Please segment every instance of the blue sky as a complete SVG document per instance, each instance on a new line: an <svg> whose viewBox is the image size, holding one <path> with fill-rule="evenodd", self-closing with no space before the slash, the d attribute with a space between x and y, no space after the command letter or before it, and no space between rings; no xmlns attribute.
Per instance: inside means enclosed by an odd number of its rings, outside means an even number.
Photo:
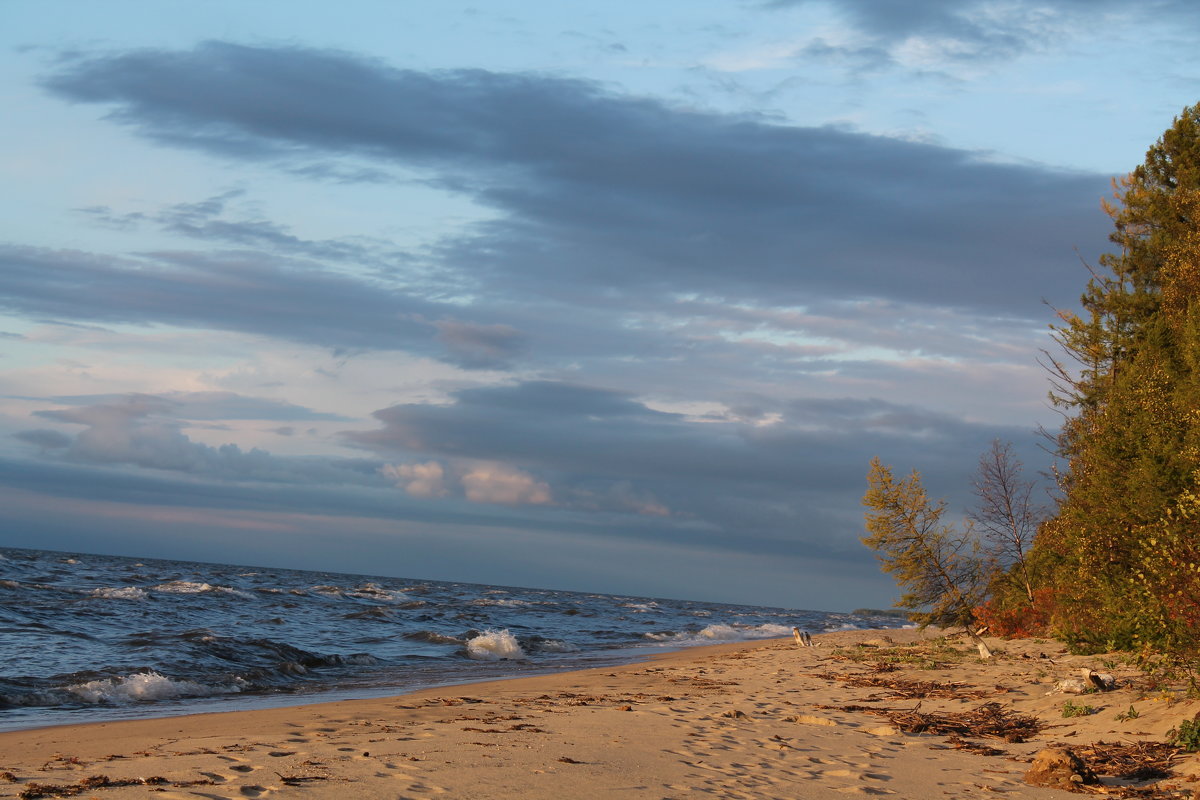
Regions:
<svg viewBox="0 0 1200 800"><path fill-rule="evenodd" d="M921 470L930 491L964 510L977 457L995 437L1013 441L1031 473L1048 466L1034 429L1057 424L1038 359L1055 308L1073 304L1109 231L1099 202L1184 106L1200 100L1200 13L1190 2L871 0L651 3L52 3L13 1L0 5L0 181L0 426L0 544L831 609L888 604L897 592L859 541L868 459Z"/></svg>

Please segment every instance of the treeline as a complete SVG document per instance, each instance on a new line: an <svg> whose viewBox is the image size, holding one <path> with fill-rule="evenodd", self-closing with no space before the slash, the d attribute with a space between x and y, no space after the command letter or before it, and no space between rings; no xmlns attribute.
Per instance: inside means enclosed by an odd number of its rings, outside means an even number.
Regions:
<svg viewBox="0 0 1200 800"><path fill-rule="evenodd" d="M1200 106L1185 108L1132 173L1114 182L1114 198L1104 206L1115 226L1109 237L1116 250L1100 258L1082 296L1080 313L1062 311L1052 331L1059 350L1047 353L1052 403L1064 413L1064 423L1053 439L1057 460L1052 470L1057 489L1050 510L1026 519L1030 546L1018 553L991 546L969 530L955 531L903 505L920 485L901 486L876 462L869 477L867 542L910 592L901 602L932 621L991 626L996 633L1046 633L1059 636L1081 650L1128 649L1193 668L1200 665ZM983 475L983 487L1001 500L1022 499ZM912 544L912 536L928 540L920 547Z"/></svg>

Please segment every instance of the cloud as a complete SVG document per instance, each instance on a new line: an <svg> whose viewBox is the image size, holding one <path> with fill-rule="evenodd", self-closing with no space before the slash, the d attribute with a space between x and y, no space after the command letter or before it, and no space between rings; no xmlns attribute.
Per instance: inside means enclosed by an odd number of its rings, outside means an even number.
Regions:
<svg viewBox="0 0 1200 800"><path fill-rule="evenodd" d="M522 470L507 465L493 463L477 465L465 473L461 479L467 499L472 502L508 505L548 505L552 503L550 487Z"/></svg>
<svg viewBox="0 0 1200 800"><path fill-rule="evenodd" d="M424 463L386 464L379 471L411 496L425 498L443 498L450 495L452 486L463 494L468 502L511 506L552 504L550 487L524 471L508 465L492 462L476 462L462 468L459 475L449 475L441 462L429 461Z"/></svg>
<svg viewBox="0 0 1200 800"><path fill-rule="evenodd" d="M770 0L762 5L772 9L818 5L832 9L870 44L842 46L818 40L808 51L809 55L863 56L875 66L899 62L918 67L955 62L991 61L1010 58L1051 46L1062 47L1063 42L1107 17L1138 17L1144 19L1171 19L1194 24L1197 14L1196 5L1185 0L1156 0L1134 4L1124 0L959 0L923 0L918 3L897 3L892 0Z"/></svg>
<svg viewBox="0 0 1200 800"><path fill-rule="evenodd" d="M827 399L769 400L746 419L736 414L702 419L652 409L629 394L579 385L532 380L517 385L459 390L450 404L403 404L375 412L380 429L344 433L345 439L386 457L402 454L418 461L465 464L461 471L470 501L515 503L538 501L544 507L593 513L613 512L661 518L655 537L690 537L756 552L776 550L787 542L827 554L857 552L861 522L858 510L868 461L877 454L902 470L920 464L933 490L964 502L968 488L963 472L993 438L1014 439L1023 453L1037 452L1030 431L965 421L959 417L875 399ZM476 464L502 465L468 479Z"/></svg>
<svg viewBox="0 0 1200 800"><path fill-rule="evenodd" d="M194 391L190 392L169 392L152 395L144 394L123 394L56 396L47 399L59 404L75 406L90 406L100 404L122 404L126 406L139 400L166 410L175 418L196 421L206 420L347 421L347 417L337 414L316 411L284 401L242 395L225 391Z"/></svg>
<svg viewBox="0 0 1200 800"><path fill-rule="evenodd" d="M256 253L161 252L130 258L12 245L0 245L0 307L29 316L116 323L165 324L230 330L278 336L330 347L395 349L427 347L435 331L428 325L413 321L413 317L441 316L441 307L390 286L317 268L314 264Z"/></svg>
<svg viewBox="0 0 1200 800"><path fill-rule="evenodd" d="M438 340L446 346L453 361L466 368L496 368L508 366L511 359L523 351L526 346L525 337L514 326L503 324L482 325L452 320L440 320L433 323L438 332Z"/></svg>
<svg viewBox="0 0 1200 800"><path fill-rule="evenodd" d="M448 495L445 471L439 462L431 461L423 464L387 464L380 468L381 473L413 497L444 497Z"/></svg>
<svg viewBox="0 0 1200 800"><path fill-rule="evenodd" d="M297 236L286 227L266 219L232 219L231 204L246 197L246 190L235 189L199 201L171 204L153 212L134 212L118 213L108 206L92 206L75 210L97 224L117 230L132 230L142 225L152 224L160 230L197 240L263 250L279 255L293 256L316 261L370 265L382 270L409 257L388 243L360 237L318 240L306 239Z"/></svg>
<svg viewBox="0 0 1200 800"><path fill-rule="evenodd" d="M27 442L45 450L53 450L66 448L72 443L72 438L58 431L46 429L37 429L16 432L13 436L21 441Z"/></svg>
<svg viewBox="0 0 1200 800"><path fill-rule="evenodd" d="M1043 296L1064 305L1078 293L1072 248L1103 241L1106 224L1096 200L1107 192L1107 176L1063 172L1036 166L992 163L974 152L835 129L788 126L772 120L695 111L613 92L591 82L538 75L465 70L432 72L407 70L333 51L210 43L187 51L144 50L75 60L44 80L46 88L71 101L105 104L111 119L154 141L236 159L268 159L289 169L316 159L357 159L415 170L433 184L495 210L500 216L443 239L426 257L432 269L461 273L475 292L494 298L579 305L593 297L604 303L651 302L686 296L801 306L816 300L878 297L1035 317ZM951 6L938 4L920 25L948 27ZM884 27L883 11L863 15ZM264 97L271 97L271 114L261 113Z"/></svg>
<svg viewBox="0 0 1200 800"><path fill-rule="evenodd" d="M375 466L356 461L321 458L278 457L256 447L246 451L232 443L214 447L191 440L182 430L183 424L174 414L181 405L168 398L133 394L102 403L33 412L37 417L70 426L83 426L84 430L72 436L53 430L20 431L16 437L54 452L55 457L74 462L95 465L129 465L142 468L185 473L220 480L308 483L319 481L340 484L374 485Z"/></svg>

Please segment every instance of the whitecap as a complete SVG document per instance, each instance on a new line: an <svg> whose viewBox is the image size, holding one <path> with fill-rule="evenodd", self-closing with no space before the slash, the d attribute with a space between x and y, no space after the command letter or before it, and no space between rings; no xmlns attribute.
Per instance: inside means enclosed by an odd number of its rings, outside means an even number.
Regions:
<svg viewBox="0 0 1200 800"><path fill-rule="evenodd" d="M467 641L467 655L472 659L484 661L490 661L524 659L526 655L516 638L505 628L499 631L486 631L479 636Z"/></svg>
<svg viewBox="0 0 1200 800"><path fill-rule="evenodd" d="M92 597L108 599L120 599L139 600L146 599L148 595L143 589L136 587L125 587L121 588L109 587L95 588L91 593Z"/></svg>
<svg viewBox="0 0 1200 800"><path fill-rule="evenodd" d="M185 697L199 697L240 691L240 686L219 689L188 680L175 680L152 671L121 677L97 680L65 687L65 690L84 702L93 703L119 703L152 701Z"/></svg>
<svg viewBox="0 0 1200 800"><path fill-rule="evenodd" d="M347 596L365 599L380 600L395 602L402 602L409 601L411 598L402 591L386 589L373 583L368 583L358 587L353 591L347 593Z"/></svg>
<svg viewBox="0 0 1200 800"><path fill-rule="evenodd" d="M515 598L477 598L471 601L471 605L480 606L511 607L521 607L534 605L527 601Z"/></svg>
<svg viewBox="0 0 1200 800"><path fill-rule="evenodd" d="M757 626L743 625L712 624L697 632L663 633L646 633L643 637L651 640L681 644L704 644L714 642L727 642L791 636L791 627L772 623L766 623Z"/></svg>
<svg viewBox="0 0 1200 800"><path fill-rule="evenodd" d="M581 648L574 644L563 640L557 640L552 639L539 642L538 649L543 652L552 653L568 653L579 652Z"/></svg>
<svg viewBox="0 0 1200 800"><path fill-rule="evenodd" d="M647 603L625 603L621 604L621 607L629 609L634 613L651 613L660 608L658 604L653 602Z"/></svg>
<svg viewBox="0 0 1200 800"><path fill-rule="evenodd" d="M204 582L178 581L171 581L152 587L156 591L167 593L184 594L217 593L225 593L245 597L251 597L247 593L228 587L214 585Z"/></svg>

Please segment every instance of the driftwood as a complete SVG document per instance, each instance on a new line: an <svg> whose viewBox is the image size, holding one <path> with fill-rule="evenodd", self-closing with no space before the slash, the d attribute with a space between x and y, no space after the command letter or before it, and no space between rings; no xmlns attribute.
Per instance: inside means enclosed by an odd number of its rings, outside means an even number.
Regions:
<svg viewBox="0 0 1200 800"><path fill-rule="evenodd" d="M813 676L823 679L840 681L859 688L880 688L889 690L884 696L895 699L915 699L934 698L957 699L981 699L988 696L991 692L977 689L970 684L959 682L916 681L883 677L877 673L891 671L890 669L875 667L872 674L822 673Z"/></svg>
<svg viewBox="0 0 1200 800"><path fill-rule="evenodd" d="M70 797L101 788L114 788L141 785L172 785L176 786L193 785L214 785L212 780L173 782L161 777L134 778L128 779L112 779L104 775L92 775L84 778L73 784L55 784L31 782L25 785L17 797L24 799L50 797Z"/></svg>
<svg viewBox="0 0 1200 800"><path fill-rule="evenodd" d="M1156 780L1172 775L1171 764L1178 759L1182 749L1162 742L1134 742L1106 743L1101 741L1085 745L1072 744L1071 749L1086 762L1091 769L1098 774L1136 781Z"/></svg>
<svg viewBox="0 0 1200 800"><path fill-rule="evenodd" d="M950 736L997 739L1015 743L1025 741L1040 732L1044 726L1036 716L1017 714L997 702L989 702L969 711L959 712L920 712L920 703L912 709L876 708L864 706L818 706L818 708L831 708L844 711L863 711L888 718L889 722L902 732L942 734Z"/></svg>

